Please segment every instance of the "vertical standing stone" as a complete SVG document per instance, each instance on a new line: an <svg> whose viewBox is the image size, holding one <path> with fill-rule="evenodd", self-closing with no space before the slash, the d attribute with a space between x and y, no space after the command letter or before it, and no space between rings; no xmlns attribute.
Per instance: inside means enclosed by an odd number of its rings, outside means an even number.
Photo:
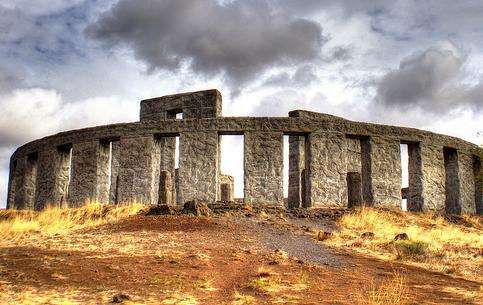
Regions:
<svg viewBox="0 0 483 305"><path fill-rule="evenodd" d="M26 172L27 162L26 157L17 159L16 169L15 176L15 180L14 184L16 188L13 200L13 208L20 210L26 208L25 203L25 176Z"/></svg>
<svg viewBox="0 0 483 305"><path fill-rule="evenodd" d="M408 143L408 172L409 184L408 189L407 208L409 211L413 211L417 212L422 211L423 207L423 179L422 164L420 144L418 143Z"/></svg>
<svg viewBox="0 0 483 305"><path fill-rule="evenodd" d="M479 215L483 215L483 170L481 160L481 158L475 155L473 157L473 170L475 182L475 204L476 214Z"/></svg>
<svg viewBox="0 0 483 305"><path fill-rule="evenodd" d="M165 170L170 172L172 181L173 181L172 186L171 194L173 198L170 200L174 203L176 203L176 196L175 173L176 149L176 136L172 135L161 135L156 138L159 142L160 148L160 170L163 171Z"/></svg>
<svg viewBox="0 0 483 305"><path fill-rule="evenodd" d="M346 179L347 157L346 139L344 134L336 132L314 132L309 135L308 142L308 170L307 177L308 181L307 200L308 206L315 207L347 207L347 183Z"/></svg>
<svg viewBox="0 0 483 305"><path fill-rule="evenodd" d="M39 152L38 159L38 171L35 210L42 210L47 205L59 206L65 204L67 200L68 189L70 174L70 155L71 145L66 145L55 148L47 148Z"/></svg>
<svg viewBox="0 0 483 305"><path fill-rule="evenodd" d="M445 171L443 153L443 147L422 142L420 144L422 171L422 180L423 190L422 194L423 202L423 211L434 210L439 211L444 210L445 196Z"/></svg>
<svg viewBox="0 0 483 305"><path fill-rule="evenodd" d="M371 146L371 142L369 137L360 138L361 152L361 170L362 188L362 192L363 204L367 206L374 206L374 199L372 183L372 159L371 157L372 153Z"/></svg>
<svg viewBox="0 0 483 305"><path fill-rule="evenodd" d="M120 148L119 141L112 141L111 144L111 169L109 195L109 202L112 204L117 204L118 202L118 184L120 153Z"/></svg>
<svg viewBox="0 0 483 305"><path fill-rule="evenodd" d="M166 170L162 170L160 173L159 195L158 205L173 205L173 199L172 192L173 188L171 172Z"/></svg>
<svg viewBox="0 0 483 305"><path fill-rule="evenodd" d="M402 183L401 172L400 141L393 139L378 137L371 137L370 143L371 145L371 160L372 182L373 198L375 206L400 207L401 203L401 187Z"/></svg>
<svg viewBox="0 0 483 305"><path fill-rule="evenodd" d="M445 175L445 212L448 214L461 214L460 187L459 166L458 153L456 149L444 147L443 150L444 157Z"/></svg>
<svg viewBox="0 0 483 305"><path fill-rule="evenodd" d="M358 172L348 172L347 175L348 197L348 207L362 206L362 183L361 174Z"/></svg>
<svg viewBox="0 0 483 305"><path fill-rule="evenodd" d="M215 202L217 198L217 186L219 161L218 158L218 145L219 143L217 131L208 131L204 132L185 132L180 135L180 157L179 180L179 190L181 203L193 200L200 200L209 203Z"/></svg>
<svg viewBox="0 0 483 305"><path fill-rule="evenodd" d="M31 154L26 157L18 160L17 171L16 177L17 181L15 182L17 189L14 198L14 206L18 209L34 209L35 202L36 196L37 174L37 154Z"/></svg>
<svg viewBox="0 0 483 305"><path fill-rule="evenodd" d="M278 205L283 206L284 197L283 194L283 134L279 132L246 132L244 138L244 164L245 180L244 184L245 190L245 201L249 203L256 204Z"/></svg>
<svg viewBox="0 0 483 305"><path fill-rule="evenodd" d="M88 142L77 143L73 145L72 156L72 160L71 181L69 185L69 206L78 207L90 202L99 202L103 203L107 202L108 187L108 171L109 149L98 141L90 141Z"/></svg>
<svg viewBox="0 0 483 305"><path fill-rule="evenodd" d="M150 136L145 137L127 138L121 138L120 143L120 164L118 186L119 203L131 203L135 202L147 204L157 204L158 196L159 174L159 151L155 152L158 146L155 143L154 137Z"/></svg>
<svg viewBox="0 0 483 305"><path fill-rule="evenodd" d="M15 198L16 190L16 183L15 181L17 173L17 165L18 161L16 160L12 160L10 161L9 172L8 191L6 208L9 209L15 209L14 198Z"/></svg>
<svg viewBox="0 0 483 305"><path fill-rule="evenodd" d="M459 200L460 204L462 213L476 213L475 196L475 187L476 183L475 176L473 172L473 156L469 153L462 151L458 151L458 166L459 174L458 172L459 180L460 197Z"/></svg>
<svg viewBox="0 0 483 305"><path fill-rule="evenodd" d="M288 207L293 208L301 207L304 205L305 195L302 191L302 173L305 169L306 164L305 153L305 136L289 136L289 174L288 197Z"/></svg>
<svg viewBox="0 0 483 305"><path fill-rule="evenodd" d="M231 184L227 183L222 183L220 187L221 191L220 190L221 196L221 201L224 202L232 202L234 201L233 188Z"/></svg>

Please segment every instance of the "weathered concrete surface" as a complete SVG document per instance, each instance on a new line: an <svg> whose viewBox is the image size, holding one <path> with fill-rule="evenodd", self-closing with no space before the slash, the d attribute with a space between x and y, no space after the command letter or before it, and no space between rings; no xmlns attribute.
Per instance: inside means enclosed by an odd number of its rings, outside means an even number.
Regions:
<svg viewBox="0 0 483 305"><path fill-rule="evenodd" d="M244 136L244 169L245 175L244 179L245 197L245 201L257 205L263 204L272 205L283 205L284 198L283 195L283 137L282 133L276 132L247 132Z"/></svg>
<svg viewBox="0 0 483 305"><path fill-rule="evenodd" d="M461 214L461 196L460 187L459 166L458 168L459 162L458 154L455 149L444 147L443 150L444 157L445 175L445 212L452 214Z"/></svg>
<svg viewBox="0 0 483 305"><path fill-rule="evenodd" d="M473 158L473 171L475 179L475 199L476 213L479 215L483 215L483 172L482 159L478 156L474 155Z"/></svg>
<svg viewBox="0 0 483 305"><path fill-rule="evenodd" d="M362 206L362 180L360 172L348 172L347 175L348 197L348 207Z"/></svg>
<svg viewBox="0 0 483 305"><path fill-rule="evenodd" d="M176 152L176 135L172 135L167 134L163 135L161 134L156 137L159 145L160 161L160 170L163 171L165 170L170 172L172 181L173 181L172 186L171 195L172 197L171 202L176 203L177 199L175 180L175 176Z"/></svg>
<svg viewBox="0 0 483 305"><path fill-rule="evenodd" d="M473 157L471 154L467 154L461 151L458 155L458 167L459 187L459 191L460 195L459 202L461 209L461 213L476 213L475 190L476 190L475 177L473 171Z"/></svg>
<svg viewBox="0 0 483 305"><path fill-rule="evenodd" d="M370 141L371 149L371 168L372 180L373 200L374 206L399 207L401 203L401 187L402 183L400 149L400 141L395 139L379 137L371 137Z"/></svg>
<svg viewBox="0 0 483 305"><path fill-rule="evenodd" d="M71 191L75 205L80 202L79 198L91 195L113 203L137 201L153 204L158 202L160 170L170 170L174 181L173 196L179 204L194 199L212 202L220 198L220 177L218 137L224 134L243 134L247 137L245 159L245 196L248 201L264 204L283 204L282 181L282 134L292 137L291 146L300 148L290 150L289 203L294 206L347 206L347 172L361 173L363 204L399 207L401 196L399 143L412 143L414 149L410 150L410 207L414 210L444 210L446 198L455 195L463 213L481 209L481 178L481 171L470 165L470 159L483 158L483 148L456 138L409 128L355 122L330 115L298 110L290 113L290 117L266 118L221 117L221 95L214 90L159 98L143 101L140 122L109 125L64 132L28 143L17 149L11 157L8 200L9 208L31 206L34 200L36 209L41 209L47 204L59 205L67 202L70 171L70 147L79 147L87 143L100 143L109 139L116 139L109 155L99 149L96 159L95 188L92 194L92 181ZM174 168L174 138L177 134L184 136L184 156L178 176ZM455 149L457 158L455 174L446 179L443 147ZM72 166L72 175L81 180L91 177L92 169ZM28 155L37 155L36 175L25 163ZM295 138L308 140L304 150L301 142L293 144ZM159 135L169 135L166 144L159 141ZM183 112L183 120L175 119L177 112ZM448 188L459 189L459 196L456 191L445 194ZM455 187L445 185L451 180Z"/></svg>
<svg viewBox="0 0 483 305"><path fill-rule="evenodd" d="M202 91L172 95L141 101L141 106L140 117L141 121L146 120L150 120L174 118L176 113L183 113L183 119L196 119L217 117L221 116L222 106L222 100L221 93L216 90L208 90Z"/></svg>
<svg viewBox="0 0 483 305"><path fill-rule="evenodd" d="M220 186L219 189L220 195L219 197L221 201L230 202L234 201L234 177L229 175L224 174L220 174L219 178L220 182Z"/></svg>
<svg viewBox="0 0 483 305"><path fill-rule="evenodd" d="M149 137L125 138L120 138L120 164L118 184L118 189L119 203L126 203L135 202L147 204L156 204L158 199L158 194L159 176L156 176L156 172L159 173L159 152L156 152L156 148L154 136Z"/></svg>
<svg viewBox="0 0 483 305"><path fill-rule="evenodd" d="M36 195L37 175L37 162L38 156L34 154L18 160L15 169L16 173L14 174L15 180L13 184L15 191L11 199L11 205L17 209L34 209Z"/></svg>
<svg viewBox="0 0 483 305"><path fill-rule="evenodd" d="M173 184L172 180L171 171L163 170L160 173L159 192L159 196L158 205L173 205L173 199L174 199L172 194L173 188Z"/></svg>
<svg viewBox="0 0 483 305"><path fill-rule="evenodd" d="M218 166L218 149L219 141L217 132L187 132L180 135L180 152L179 185L180 199L183 203L188 201L197 200L207 202L212 202L216 201L217 194Z"/></svg>
<svg viewBox="0 0 483 305"><path fill-rule="evenodd" d="M309 135L307 144L308 146L308 154L307 158L308 164L308 178L307 202L310 207L322 207L326 206L337 207L347 207L347 186L346 177L347 144L345 134L334 132L314 132Z"/></svg>
<svg viewBox="0 0 483 305"><path fill-rule="evenodd" d="M110 178L109 199L109 203L114 204L118 204L118 182L120 163L120 146L119 141L111 141L111 174Z"/></svg>
<svg viewBox="0 0 483 305"><path fill-rule="evenodd" d="M422 183L423 185L423 195L422 193L423 201L423 211L433 210L438 211L444 210L445 196L445 173L443 153L443 147L434 145L421 143L421 156L423 179Z"/></svg>
<svg viewBox="0 0 483 305"><path fill-rule="evenodd" d="M305 207L305 197L306 195L303 191L305 188L302 181L306 181L302 176L304 172L306 166L305 141L305 136L294 135L296 136L289 136L289 167L288 200L288 207L291 208Z"/></svg>
<svg viewBox="0 0 483 305"><path fill-rule="evenodd" d="M407 143L408 151L408 177L409 183L408 188L407 209L410 211L418 212L423 210L423 206L424 202L423 197L423 177L422 166L421 151L419 143Z"/></svg>

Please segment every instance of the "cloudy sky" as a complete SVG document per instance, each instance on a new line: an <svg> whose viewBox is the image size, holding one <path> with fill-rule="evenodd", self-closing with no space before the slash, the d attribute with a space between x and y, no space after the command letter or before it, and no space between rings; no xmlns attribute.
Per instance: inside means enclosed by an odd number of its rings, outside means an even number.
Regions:
<svg viewBox="0 0 483 305"><path fill-rule="evenodd" d="M339 115L350 119L415 127L460 137L478 144L483 142L483 5L480 0L377 1L351 0L339 1L309 0L36 0L34 5L29 0L0 0L0 208L6 201L9 156L17 146L36 138L64 130L114 122L136 121L139 113L138 100L184 91L218 88L224 94L223 115L285 115L291 109L306 109Z"/></svg>

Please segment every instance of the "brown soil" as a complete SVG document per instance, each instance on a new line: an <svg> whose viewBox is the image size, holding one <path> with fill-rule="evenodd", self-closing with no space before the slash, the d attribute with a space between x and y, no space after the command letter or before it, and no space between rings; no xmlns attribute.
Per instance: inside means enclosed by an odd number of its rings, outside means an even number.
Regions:
<svg viewBox="0 0 483 305"><path fill-rule="evenodd" d="M105 304L117 293L124 293L137 302L159 304L193 304L195 299L199 304L236 304L235 292L254 297L254 304L353 304L364 303L370 290L380 282L390 280L395 272L403 275L408 289L408 304L477 304L481 283L452 277L401 264L388 262L327 248L320 243L263 221L234 217L205 218L185 216L136 216L119 223L74 233L67 236L32 238L12 246L0 248L0 298L6 303L20 302L16 297L28 290L35 294L68 295L71 300L81 303ZM276 259L272 245L283 244L285 240L294 240L305 238L299 242L319 245L305 258ZM273 278L277 288L272 291L267 291L253 284L260 274L257 269L263 266L270 270L270 275L262 275ZM280 238L277 242L267 241L267 234ZM315 263L317 254L325 259L325 263Z"/></svg>

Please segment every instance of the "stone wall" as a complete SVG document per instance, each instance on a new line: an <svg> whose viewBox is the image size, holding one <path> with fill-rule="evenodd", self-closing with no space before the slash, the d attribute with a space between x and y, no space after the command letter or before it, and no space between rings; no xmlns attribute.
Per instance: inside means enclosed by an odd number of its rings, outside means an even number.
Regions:
<svg viewBox="0 0 483 305"><path fill-rule="evenodd" d="M172 198L179 204L195 199L213 202L221 199L220 187L222 182L219 161L219 136L226 134L244 135L245 201L251 203L283 206L283 135L289 135L289 190L287 200L289 207L348 207L349 195L361 204L390 207L399 207L401 203L401 176L400 143L408 143L409 159L409 205L411 210L443 210L449 201L456 207L447 208L447 212L474 213L481 210L482 187L481 164L475 161L483 159L483 149L460 139L415 129L355 122L331 115L298 110L290 112L288 117L267 118L263 117L221 117L221 95L215 90L200 92L170 96L141 101L141 122L115 124L64 132L28 143L17 149L11 157L8 200L8 208L29 208L42 209L48 204L78 206L89 200L115 203L139 202L149 204L159 204L160 174L163 170L171 172ZM180 168L175 170L175 136L180 136ZM456 151L456 159L443 152ZM183 112L183 119L174 119L179 112Z"/></svg>

